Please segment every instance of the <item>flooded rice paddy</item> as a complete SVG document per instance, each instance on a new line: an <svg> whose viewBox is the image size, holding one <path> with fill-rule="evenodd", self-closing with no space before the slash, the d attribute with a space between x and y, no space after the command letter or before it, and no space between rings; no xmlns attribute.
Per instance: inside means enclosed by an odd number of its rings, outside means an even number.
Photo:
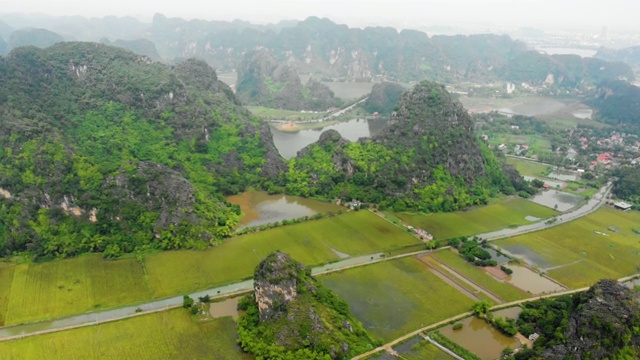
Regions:
<svg viewBox="0 0 640 360"><path fill-rule="evenodd" d="M341 209L338 205L300 197L278 194L280 195L270 195L263 191L249 191L236 195L226 198L229 202L240 205L243 215L240 221L239 228L270 223L302 217L324 212Z"/></svg>
<svg viewBox="0 0 640 360"><path fill-rule="evenodd" d="M547 190L540 193L529 199L538 204L563 212L567 211L579 205L584 199L583 197L576 195L556 190Z"/></svg>
<svg viewBox="0 0 640 360"><path fill-rule="evenodd" d="M484 320L474 317L470 317L460 321L464 326L458 330L453 330L453 324L439 330L442 334L463 347L474 353L484 360L490 360L499 359L504 348L509 347L513 349L518 348L520 344L515 337L509 337L501 333L488 324Z"/></svg>
<svg viewBox="0 0 640 360"><path fill-rule="evenodd" d="M506 280L509 283L531 294L536 295L551 293L566 290L565 288L543 276L524 266L511 265L508 267L514 271Z"/></svg>
<svg viewBox="0 0 640 360"><path fill-rule="evenodd" d="M238 303L241 297L235 297L219 302L214 302L210 303L209 312L212 318L217 318L229 316L236 320L239 315L237 308Z"/></svg>

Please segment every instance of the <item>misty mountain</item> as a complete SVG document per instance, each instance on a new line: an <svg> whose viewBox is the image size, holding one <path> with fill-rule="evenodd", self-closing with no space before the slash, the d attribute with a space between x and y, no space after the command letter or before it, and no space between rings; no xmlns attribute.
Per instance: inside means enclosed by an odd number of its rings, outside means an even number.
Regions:
<svg viewBox="0 0 640 360"><path fill-rule="evenodd" d="M103 38L99 42L108 45L110 45L131 51L137 54L146 56L153 60L160 61L161 59L159 54L156 48L154 43L149 40L145 39L126 40L118 39L112 42L105 38Z"/></svg>
<svg viewBox="0 0 640 360"><path fill-rule="evenodd" d="M12 32L9 38L8 44L9 50L23 46L33 46L41 48L45 48L56 43L63 42L64 38L58 34L45 29L33 28L25 28Z"/></svg>

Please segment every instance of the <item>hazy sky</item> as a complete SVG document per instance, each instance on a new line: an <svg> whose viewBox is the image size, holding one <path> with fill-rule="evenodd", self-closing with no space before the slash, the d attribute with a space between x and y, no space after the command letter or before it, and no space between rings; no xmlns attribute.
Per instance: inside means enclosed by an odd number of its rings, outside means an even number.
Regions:
<svg viewBox="0 0 640 360"><path fill-rule="evenodd" d="M38 12L53 15L81 15L85 16L130 15L149 21L154 13L162 13L170 17L196 18L222 20L242 19L260 23L273 22L283 19L303 19L310 16L328 17L335 21L353 26L372 24L400 26L404 23L411 27L417 24L428 25L488 24L521 26L530 25L547 28L576 27L598 29L605 25L613 30L627 28L640 29L640 0L493 0L489 1L453 0L275 0L105 0L92 1L81 0L5 0L0 7L0 13L24 12L29 13Z"/></svg>

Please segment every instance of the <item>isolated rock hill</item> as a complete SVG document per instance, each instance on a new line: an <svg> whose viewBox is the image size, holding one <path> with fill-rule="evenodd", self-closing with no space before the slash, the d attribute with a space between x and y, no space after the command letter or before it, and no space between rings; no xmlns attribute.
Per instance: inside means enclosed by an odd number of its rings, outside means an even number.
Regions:
<svg viewBox="0 0 640 360"><path fill-rule="evenodd" d="M578 360L584 359L631 358L640 354L640 300L638 294L613 280L601 280L585 293L576 307L576 311L570 316L564 336L565 343L553 346L542 353L544 359L566 359L570 358Z"/></svg>
<svg viewBox="0 0 640 360"><path fill-rule="evenodd" d="M284 253L276 251L267 256L257 267L254 276L254 294L249 295L239 302L239 308L245 311L238 323L238 340L242 348L260 358L323 359L347 359L373 348L372 342L360 323L352 317L347 304L321 283L310 276L310 271Z"/></svg>
<svg viewBox="0 0 640 360"><path fill-rule="evenodd" d="M36 28L26 28L13 31L8 40L8 50L9 50L23 46L35 46L41 48L45 48L56 43L63 42L64 40L62 36L49 30Z"/></svg>
<svg viewBox="0 0 640 360"><path fill-rule="evenodd" d="M387 82L380 83L376 83L373 87L369 96L363 105L364 109L370 113L373 113L377 112L382 115L391 114L400 99L401 95L406 89L398 84Z"/></svg>
<svg viewBox="0 0 640 360"><path fill-rule="evenodd" d="M440 85L432 82L422 82L409 91L403 94L387 127L370 139L362 139L354 143L343 140L337 132L325 132L318 142L303 149L290 164L287 186L289 192L306 196L323 196L329 198L357 199L394 207L398 212L407 208L425 211L451 211L487 201L488 197L502 191L509 193L521 190L525 185L519 176L512 181L504 172L501 164L486 145L480 142L473 131L473 121L460 103Z"/></svg>
<svg viewBox="0 0 640 360"><path fill-rule="evenodd" d="M71 43L58 43L48 48L22 47L14 50L5 58L0 58L0 133L0 187L12 197L0 196L0 254L29 251L38 256L59 257L90 251L105 252L113 256L143 248L172 249L207 245L233 233L239 217L239 209L223 200L225 195L237 193L248 187L276 181L287 167L273 145L269 127L240 106L231 89L218 80L214 70L204 62L192 59L170 67L131 52L97 43Z"/></svg>
<svg viewBox="0 0 640 360"><path fill-rule="evenodd" d="M238 68L238 77L236 94L244 103L282 109L295 110L313 110L324 111L331 107L337 106L341 103L327 86L316 80L311 79L303 86L297 72L287 64L279 64L267 51L259 50L246 54Z"/></svg>
<svg viewBox="0 0 640 360"><path fill-rule="evenodd" d="M625 81L616 80L604 81L600 83L596 90L594 98L589 103L594 109L596 118L610 124L617 126L627 126L632 129L640 127L640 117L637 116L640 112L640 88Z"/></svg>

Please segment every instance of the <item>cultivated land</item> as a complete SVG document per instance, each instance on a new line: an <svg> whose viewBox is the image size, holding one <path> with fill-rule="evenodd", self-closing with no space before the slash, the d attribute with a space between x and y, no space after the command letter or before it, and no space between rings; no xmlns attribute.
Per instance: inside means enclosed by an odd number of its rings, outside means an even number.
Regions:
<svg viewBox="0 0 640 360"><path fill-rule="evenodd" d="M393 214L404 222L415 227L419 227L427 230L437 239L445 239L462 236L468 236L531 223L525 217L530 216L542 219L557 215L557 211L542 206L521 198L510 197L486 206L474 208L470 210L451 213L416 214L408 213L399 213Z"/></svg>
<svg viewBox="0 0 640 360"><path fill-rule="evenodd" d="M409 257L356 268L320 277L322 281L342 298L348 302L353 313L365 326L372 335L387 341L427 325L466 311L471 307L473 301L459 292L432 273L427 266L414 257Z"/></svg>
<svg viewBox="0 0 640 360"><path fill-rule="evenodd" d="M235 324L230 316L202 322L181 308L98 325L63 331L10 341L0 342L0 352L2 359L204 359L251 359L251 357L242 353L235 343Z"/></svg>
<svg viewBox="0 0 640 360"><path fill-rule="evenodd" d="M0 310L7 309L0 314L0 318L4 316L6 325L57 317L117 306L150 298L151 292L146 283L142 267L136 259L126 259L114 261L103 260L99 254L88 254L77 258L38 264L23 264L1 270L0 289L5 289L0 298Z"/></svg>
<svg viewBox="0 0 640 360"><path fill-rule="evenodd" d="M457 254L450 250L446 249L441 251L433 252L433 256L457 272L481 287L489 291L499 297L506 302L509 302L522 299L529 297L527 293L505 282L499 281L492 276L481 269L468 263Z"/></svg>
<svg viewBox="0 0 640 360"><path fill-rule="evenodd" d="M224 241L221 245L202 251L170 251L143 256L143 263L133 258L114 260L105 260L98 254L89 254L75 258L39 264L25 264L0 268L0 320L6 325L58 317L142 302L154 298L160 298L249 278L258 262L269 253L278 249L289 253L296 259L307 265L315 265L340 259L334 250L351 255L362 255L417 244L418 240L387 221L367 211L360 211L241 236Z"/></svg>
<svg viewBox="0 0 640 360"><path fill-rule="evenodd" d="M506 157L506 163L513 165L521 175L536 176L545 176L549 167L550 166L543 164L532 161L510 157Z"/></svg>
<svg viewBox="0 0 640 360"><path fill-rule="evenodd" d="M436 346L425 340L420 342L412 347L410 352L403 353L401 358L408 360L453 360L454 358L444 352L436 347Z"/></svg>
<svg viewBox="0 0 640 360"><path fill-rule="evenodd" d="M493 243L503 248L515 256L521 257L564 284L573 288L588 286L603 278L621 278L638 272L640 261L640 237L631 230L640 227L640 212L623 212L605 207L585 217L546 230L497 241Z"/></svg>
<svg viewBox="0 0 640 360"><path fill-rule="evenodd" d="M273 251L278 250L288 253L293 258L308 266L340 259L333 249L352 256L368 254L414 244L418 242L416 238L385 220L368 211L359 211L329 218L292 225L246 235L224 241L221 245L204 251L177 251L154 254L145 258L145 264L149 282L155 296L160 297L187 291L202 289L215 284L222 284L250 277L260 260Z"/></svg>

